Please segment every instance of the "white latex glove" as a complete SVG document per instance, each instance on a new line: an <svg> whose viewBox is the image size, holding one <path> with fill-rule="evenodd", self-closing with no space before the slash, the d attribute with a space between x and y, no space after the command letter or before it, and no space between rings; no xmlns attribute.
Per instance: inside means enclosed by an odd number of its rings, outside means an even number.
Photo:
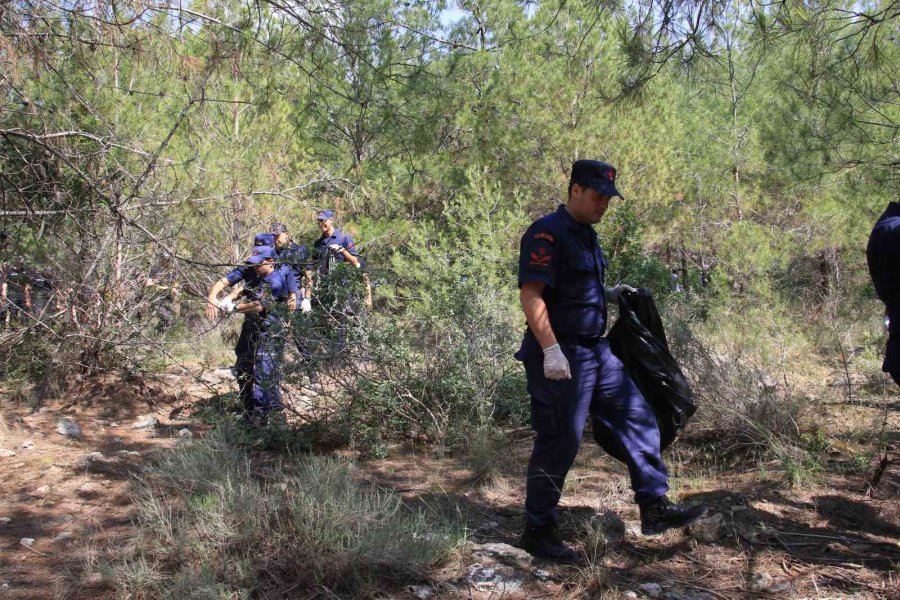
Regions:
<svg viewBox="0 0 900 600"><path fill-rule="evenodd" d="M331 251L336 253L343 252L344 248L340 245L335 243L334 244L330 244L328 247Z"/></svg>
<svg viewBox="0 0 900 600"><path fill-rule="evenodd" d="M236 306L234 301L228 295L220 300L218 304L218 308L227 314L233 312Z"/></svg>
<svg viewBox="0 0 900 600"><path fill-rule="evenodd" d="M301 302L300 309L301 307L301 312L305 313L309 313L312 311L311 302L309 298L303 298Z"/></svg>
<svg viewBox="0 0 900 600"><path fill-rule="evenodd" d="M558 343L547 348L543 349L544 355L544 365L543 363L544 374L546 378L552 380L571 379L571 374L569 364Z"/></svg>
<svg viewBox="0 0 900 600"><path fill-rule="evenodd" d="M606 288L606 293L608 300L613 302L617 302L622 293L629 292L637 292L636 288L626 284L620 284L610 288Z"/></svg>

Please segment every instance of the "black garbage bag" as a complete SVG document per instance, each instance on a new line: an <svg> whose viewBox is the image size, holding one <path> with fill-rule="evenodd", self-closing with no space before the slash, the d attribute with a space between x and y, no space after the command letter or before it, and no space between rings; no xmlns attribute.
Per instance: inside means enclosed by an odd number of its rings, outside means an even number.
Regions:
<svg viewBox="0 0 900 600"><path fill-rule="evenodd" d="M642 288L636 292L624 293L619 297L619 317L607 335L612 352L620 359L631 377L656 414L661 440L661 450L666 448L684 428L696 409L689 384L670 352L660 317L649 290ZM625 449L614 443L609 431L604 424L596 419L592 419L594 438L605 451L618 460L625 462Z"/></svg>

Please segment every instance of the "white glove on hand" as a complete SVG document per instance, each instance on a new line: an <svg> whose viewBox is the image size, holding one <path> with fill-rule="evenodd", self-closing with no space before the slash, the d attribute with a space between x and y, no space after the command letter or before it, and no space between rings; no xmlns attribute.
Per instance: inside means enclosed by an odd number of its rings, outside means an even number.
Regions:
<svg viewBox="0 0 900 600"><path fill-rule="evenodd" d="M218 304L218 308L227 314L233 312L236 306L234 301L230 297L226 296L220 300Z"/></svg>
<svg viewBox="0 0 900 600"><path fill-rule="evenodd" d="M312 311L311 302L309 298L303 298L301 302L300 309L301 307L301 312L305 313L309 313Z"/></svg>
<svg viewBox="0 0 900 600"><path fill-rule="evenodd" d="M571 379L571 374L569 364L558 343L547 348L543 349L544 355L544 365L543 363L544 374L546 378L552 380Z"/></svg>
<svg viewBox="0 0 900 600"><path fill-rule="evenodd" d="M333 252L338 253L345 251L344 250L343 246L340 245L335 243L336 244L331 244L327 247Z"/></svg>
<svg viewBox="0 0 900 600"><path fill-rule="evenodd" d="M608 300L613 302L617 302L622 293L629 292L637 292L636 288L626 284L620 284L610 288L606 288L606 293Z"/></svg>

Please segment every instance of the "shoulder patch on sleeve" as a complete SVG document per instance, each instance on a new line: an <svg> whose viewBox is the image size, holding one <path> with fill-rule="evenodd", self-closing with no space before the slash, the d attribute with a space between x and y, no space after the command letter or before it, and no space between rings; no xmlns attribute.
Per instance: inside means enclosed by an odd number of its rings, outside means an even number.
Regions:
<svg viewBox="0 0 900 600"><path fill-rule="evenodd" d="M555 241L555 237L550 234L546 232L538 232L533 237L534 240L544 239L552 243L556 242Z"/></svg>
<svg viewBox="0 0 900 600"><path fill-rule="evenodd" d="M539 247L536 252L530 252L529 265L539 267L545 267L549 266L553 256L543 247Z"/></svg>

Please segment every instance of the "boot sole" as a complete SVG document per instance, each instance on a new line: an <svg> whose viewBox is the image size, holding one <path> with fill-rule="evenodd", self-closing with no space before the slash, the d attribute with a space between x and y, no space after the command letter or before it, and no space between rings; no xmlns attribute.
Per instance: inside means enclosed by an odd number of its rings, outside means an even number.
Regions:
<svg viewBox="0 0 900 600"><path fill-rule="evenodd" d="M704 507L703 512L695 516L680 522L661 524L650 527L642 525L641 530L642 535L647 536L653 536L660 535L670 529L679 528L688 526L705 517L708 513L708 508Z"/></svg>

